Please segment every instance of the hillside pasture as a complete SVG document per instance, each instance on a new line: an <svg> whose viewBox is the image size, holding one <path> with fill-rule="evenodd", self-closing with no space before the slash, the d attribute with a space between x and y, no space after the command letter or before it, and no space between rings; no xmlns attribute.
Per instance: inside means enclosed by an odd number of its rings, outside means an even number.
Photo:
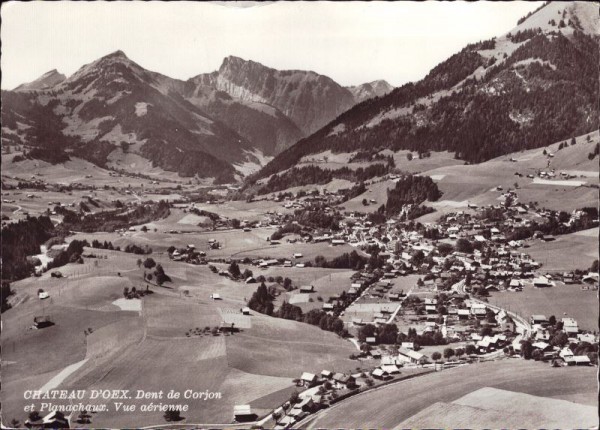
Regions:
<svg viewBox="0 0 600 430"><path fill-rule="evenodd" d="M590 267L593 260L598 259L598 246L599 228L594 228L569 234L556 236L555 240L547 242L538 240L532 241L529 247L521 250L528 254L535 260L543 264L542 271L559 272L577 269L586 269Z"/></svg>

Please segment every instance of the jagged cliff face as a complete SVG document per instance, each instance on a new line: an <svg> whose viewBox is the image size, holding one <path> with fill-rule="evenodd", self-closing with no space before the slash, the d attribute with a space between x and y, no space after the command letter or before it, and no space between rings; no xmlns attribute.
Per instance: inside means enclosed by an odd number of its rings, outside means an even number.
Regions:
<svg viewBox="0 0 600 430"><path fill-rule="evenodd" d="M372 98L376 97L380 97L385 95L392 91L394 87L390 85L387 81L383 80L377 80L372 82L366 83L356 86L346 87L352 94L354 98L356 103L359 103Z"/></svg>
<svg viewBox="0 0 600 430"><path fill-rule="evenodd" d="M256 102L270 105L276 108L293 121L304 134L309 134L315 131L355 104L355 100L351 93L328 77L311 72L303 71L280 71L264 66L258 62L246 61L237 57L226 57L223 62L218 72L206 75L201 75L192 79L200 85L205 85L228 94L234 99L246 102Z"/></svg>
<svg viewBox="0 0 600 430"><path fill-rule="evenodd" d="M305 155L326 151L349 152L367 148L418 151L453 151L458 159L477 163L511 152L543 146L597 129L599 116L598 105L599 21L597 4L580 2L551 2L519 21L517 26L506 35L469 45L432 69L424 79L395 89L383 97L367 100L344 113L331 123L279 155L257 174L254 179L259 179L291 167Z"/></svg>

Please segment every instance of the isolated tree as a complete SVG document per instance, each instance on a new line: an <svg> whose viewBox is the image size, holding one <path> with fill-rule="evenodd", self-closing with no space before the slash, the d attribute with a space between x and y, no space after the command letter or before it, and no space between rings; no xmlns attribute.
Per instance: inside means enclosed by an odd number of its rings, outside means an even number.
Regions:
<svg viewBox="0 0 600 430"><path fill-rule="evenodd" d="M237 279L238 278L240 277L241 273L238 263L234 261L233 260L228 269L228 270L233 277Z"/></svg>
<svg viewBox="0 0 600 430"><path fill-rule="evenodd" d="M126 287L124 287L123 291L123 295L126 299L128 297L129 293L129 289L126 285Z"/></svg>
<svg viewBox="0 0 600 430"><path fill-rule="evenodd" d="M444 358L449 359L455 355L455 353L454 349L450 348L445 348L443 354L444 354Z"/></svg>
<svg viewBox="0 0 600 430"><path fill-rule="evenodd" d="M162 285L164 282L168 282L172 279L165 273L163 268L161 264L158 264L154 273L155 277L156 277L156 281L158 285Z"/></svg>
<svg viewBox="0 0 600 430"><path fill-rule="evenodd" d="M290 404L292 405L296 404L299 400L299 395L298 391L294 390L291 394L289 400Z"/></svg>
<svg viewBox="0 0 600 430"><path fill-rule="evenodd" d="M242 276L243 279L249 279L247 278L253 277L253 272L251 270L247 269L245 269Z"/></svg>
<svg viewBox="0 0 600 430"><path fill-rule="evenodd" d="M286 290L290 290L292 286L292 281L291 279L286 277L283 282L283 286Z"/></svg>
<svg viewBox="0 0 600 430"><path fill-rule="evenodd" d="M526 340L522 342L521 347L521 355L524 359L528 360L532 358L533 347L530 341Z"/></svg>
<svg viewBox="0 0 600 430"><path fill-rule="evenodd" d="M572 146L576 144L576 140L574 136L571 140L570 145L571 143L571 147Z"/></svg>
<svg viewBox="0 0 600 430"><path fill-rule="evenodd" d="M141 266L143 263L141 259L137 259L136 263L139 269L140 267L141 269Z"/></svg>
<svg viewBox="0 0 600 430"><path fill-rule="evenodd" d="M550 325L555 326L556 324L556 319L555 315L552 315L550 316L548 321Z"/></svg>
<svg viewBox="0 0 600 430"><path fill-rule="evenodd" d="M410 161L414 158L413 157L412 153L408 152L410 153L407 153L406 157L408 161Z"/></svg>
<svg viewBox="0 0 600 430"><path fill-rule="evenodd" d="M156 263L153 258L147 257L149 258L146 258L143 264L145 268L150 269L156 266Z"/></svg>
<svg viewBox="0 0 600 430"><path fill-rule="evenodd" d="M465 354L465 350L462 348L457 348L455 351L456 356L459 358Z"/></svg>
<svg viewBox="0 0 600 430"><path fill-rule="evenodd" d="M432 359L437 363L441 358L442 357L440 353L436 351L431 356Z"/></svg>

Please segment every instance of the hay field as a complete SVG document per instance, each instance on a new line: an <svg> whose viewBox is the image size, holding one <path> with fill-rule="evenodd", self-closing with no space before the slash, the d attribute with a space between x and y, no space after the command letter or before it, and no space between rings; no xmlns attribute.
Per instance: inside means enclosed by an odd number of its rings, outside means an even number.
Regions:
<svg viewBox="0 0 600 430"><path fill-rule="evenodd" d="M559 272L577 269L588 269L594 260L598 259L598 249L599 227L570 234L556 236L556 240L548 242L537 240L530 242L530 246L521 251L527 253L535 260L543 264L542 270L547 271L555 271Z"/></svg>
<svg viewBox="0 0 600 430"><path fill-rule="evenodd" d="M530 285L525 285L522 292L490 292L489 302L515 312L528 319L533 314L542 314L548 316L555 315L558 320L566 314L578 321L580 329L598 330L598 300L597 291L589 290L581 290L580 285L571 284L567 285L557 282L556 286L548 288L536 288Z"/></svg>
<svg viewBox="0 0 600 430"><path fill-rule="evenodd" d="M569 368L552 368L546 364L516 359L482 363L442 371L387 386L349 399L321 413L305 427L311 429L337 427L341 421L348 428L394 428L430 405L440 402L452 402L465 395L484 387L488 387L559 399L580 395L579 403L597 406L596 369L591 367ZM364 413L365 409L370 411L367 417Z"/></svg>
<svg viewBox="0 0 600 430"><path fill-rule="evenodd" d="M400 424L397 428L434 428L442 423L446 426L453 428L465 428L469 427L484 428L589 428L597 424L598 417L596 407L583 405L564 400L560 400L486 387L475 391L462 397L451 403L439 402L427 408Z"/></svg>

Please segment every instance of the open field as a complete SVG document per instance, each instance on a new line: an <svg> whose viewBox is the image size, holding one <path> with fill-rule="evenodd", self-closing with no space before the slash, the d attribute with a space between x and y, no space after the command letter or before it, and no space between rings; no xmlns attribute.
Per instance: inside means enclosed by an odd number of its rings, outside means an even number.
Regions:
<svg viewBox="0 0 600 430"><path fill-rule="evenodd" d="M581 290L580 285L571 284L567 285L557 282L557 286L546 288L536 288L530 285L525 285L522 292L490 292L489 302L496 305L510 310L528 319L533 314L542 314L548 316L555 315L558 320L566 314L578 321L580 329L593 330L598 330L598 300L597 291L589 290Z"/></svg>
<svg viewBox="0 0 600 430"><path fill-rule="evenodd" d="M63 163L53 165L47 162L39 160L26 160L14 163L13 158L20 153L3 154L2 161L2 170L4 175L23 177L29 178L33 173L49 182L67 185L74 182L101 187L105 185L118 187L137 186L141 185L153 188L167 187L176 184L187 182L187 180L178 176L175 172L169 172L156 168L137 172L151 177L160 183L152 185L152 180L124 176L109 175L109 171L82 159L74 157ZM119 166L110 166L119 169L127 168L128 171L136 172L128 166L123 165ZM129 155L136 157L133 153Z"/></svg>
<svg viewBox="0 0 600 430"><path fill-rule="evenodd" d="M599 258L598 247L599 229L597 227L592 229L581 231L575 233L563 235L558 235L554 241L546 242L537 240L532 242L530 246L522 251L527 253L535 260L543 264L542 270L562 272L577 269L588 269L591 265L593 261Z"/></svg>
<svg viewBox="0 0 600 430"><path fill-rule="evenodd" d="M136 260L142 256L115 251L86 249L84 253L92 252L104 258L86 258L84 264L69 264L59 269L65 277L60 279L52 278L48 272L38 278L27 278L12 285L16 293L11 299L15 307L3 313L2 360L3 383L2 400L4 417L24 419L23 390L40 388L49 383L68 389L121 389L157 391L166 387L171 389L221 392L221 400L188 400L190 411L182 414L187 422L230 423L233 418L233 405L257 402L254 411L260 415L265 414L286 400L294 387L292 381L306 371L317 373L324 369L340 371L353 369L357 364L347 357L357 350L351 343L311 325L268 317L252 312L252 316L243 316L238 312L257 286L232 281L211 272L207 267L171 261L165 255L154 253L150 256L161 264L174 281L161 287L143 281L144 268L137 268ZM150 425L164 422L162 412L117 414L112 411L94 414L91 426L119 428L129 424ZM297 285L330 276L343 284L350 272L313 268L270 268L261 273L290 276ZM235 322L239 332L233 335L189 334L197 329L220 326L222 321ZM138 301L122 299L124 287L144 289L149 284L152 293ZM38 330L27 330L33 323L33 315L49 314L56 325ZM47 290L52 298L42 301L37 298L37 288ZM210 300L210 295L217 291L223 300ZM336 290L325 278L322 288Z"/></svg>
<svg viewBox="0 0 600 430"><path fill-rule="evenodd" d="M598 132L590 133L590 141L586 141L587 135L576 137L577 144L558 151L559 142L544 147L506 155L476 165L466 165L459 160L454 159L452 154L445 152L439 153L433 152L430 158L406 160L407 150L394 153L396 167L403 172L414 173L430 176L438 185L443 194L438 202L426 204L435 208L437 212L420 217L421 222L432 222L445 213L461 210L466 210L469 203L480 205L498 204L501 192L495 191L495 187L501 186L505 189L513 188L516 182L519 186L517 193L521 202L537 201L540 206L552 209L569 211L586 206L597 199L598 189L591 187L599 184L598 165L597 160L588 160L588 155L600 139ZM391 179L368 184L365 193L339 206L345 210L371 213L387 201L387 190L395 185ZM558 180L542 181L538 178L530 179L526 175L535 173L539 170L556 169L556 173L564 172L578 177L568 182ZM364 198L377 201L366 206L361 203ZM555 155L551 158L543 154L544 150ZM392 151L386 150L382 154L391 155ZM515 176L516 171L524 177Z"/></svg>
<svg viewBox="0 0 600 430"><path fill-rule="evenodd" d="M519 186L517 193L521 202L537 201L540 206L560 210L570 210L583 207L597 199L597 188L577 186L571 181L563 185L561 180L542 181L538 178L530 179L526 175L535 173L539 170L556 169L556 173L563 172L584 176L575 180L587 184L598 184L598 163L587 158L588 153L592 151L599 138L598 133L592 133L590 142L585 141L585 136L577 137L577 144L558 151L559 142L545 147L499 157L480 164L447 166L436 168L423 173L435 180L443 193L441 200L436 206L443 206L443 201L461 202L464 209L468 203L474 203L479 205L498 204L497 198L501 193L492 189L501 185L504 189L513 188L516 182ZM552 159L542 154L544 150L556 154ZM515 177L515 172L521 173L524 177Z"/></svg>
<svg viewBox="0 0 600 430"><path fill-rule="evenodd" d="M438 402L452 402L480 388L491 387L539 396L570 400L575 395L580 395L578 402L583 404L597 406L596 369L591 367L571 368L551 368L548 364L522 360L507 359L499 362L481 363L438 372L388 386L353 397L323 412L307 424L304 428L334 428L343 422L346 428L394 428L429 405ZM577 426L574 418L572 428ZM368 416L363 412L369 411Z"/></svg>
<svg viewBox="0 0 600 430"><path fill-rule="evenodd" d="M564 400L560 400L486 387L475 391L462 397L451 403L438 402L400 424L397 428L432 428L442 422L448 427L457 428L475 427L480 428L494 428L500 425L507 428L586 428L593 427L597 422L597 409L593 406L582 405Z"/></svg>

